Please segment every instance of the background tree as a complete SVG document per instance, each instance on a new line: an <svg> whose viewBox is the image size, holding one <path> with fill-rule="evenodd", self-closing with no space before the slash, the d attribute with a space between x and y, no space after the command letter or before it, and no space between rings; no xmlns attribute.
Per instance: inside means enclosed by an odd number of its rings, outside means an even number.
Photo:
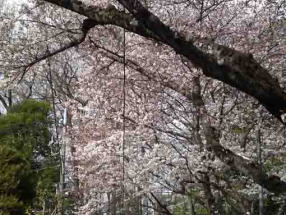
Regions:
<svg viewBox="0 0 286 215"><path fill-rule="evenodd" d="M38 102L34 100L27 100L19 104L10 107L7 114L0 117L1 126L0 131L1 149L3 153L1 157L1 210L10 214L23 214L28 208L39 209L45 201L50 202L48 207L55 208L55 184L58 180L58 150L56 146L49 145L51 136L49 128L51 122L48 116L50 109L49 104L42 102ZM37 198L42 199L43 202L36 202L35 199L37 193ZM10 205L9 199L13 200Z"/></svg>

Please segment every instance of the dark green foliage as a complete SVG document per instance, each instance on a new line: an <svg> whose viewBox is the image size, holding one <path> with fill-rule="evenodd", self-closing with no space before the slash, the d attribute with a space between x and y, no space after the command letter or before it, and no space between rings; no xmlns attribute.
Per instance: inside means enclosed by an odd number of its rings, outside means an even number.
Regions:
<svg viewBox="0 0 286 215"><path fill-rule="evenodd" d="M16 214L20 215L25 213L26 209L37 204L39 197L44 196L43 198L55 198L52 196L55 192L55 184L58 179L58 173L57 158L52 153L54 147L49 144L51 135L49 128L51 122L48 117L50 108L48 103L31 100L27 100L22 103L15 105L9 109L7 115L0 116L0 204L0 215L5 214ZM36 194L40 196L36 198L35 198Z"/></svg>
<svg viewBox="0 0 286 215"><path fill-rule="evenodd" d="M44 203L47 210L54 208L57 203L56 189L55 185L59 180L59 166L56 165L56 161L53 162L55 163L46 164L45 167L38 172L38 181L36 189L36 197L34 203L34 208L40 210L42 209L43 205Z"/></svg>
<svg viewBox="0 0 286 215"><path fill-rule="evenodd" d="M24 214L24 206L31 203L35 195L35 181L33 177L32 171L29 163L23 154L12 148L7 145L0 144L0 155L1 153L0 162L0 214Z"/></svg>
<svg viewBox="0 0 286 215"><path fill-rule="evenodd" d="M27 153L32 153L34 162L38 156L46 157L50 152L50 148L48 144L50 138L50 134L49 129L50 121L47 116L50 108L48 104L43 102L39 102L32 100L27 100L20 104L14 106L9 110L7 115L0 118L0 142L6 142L11 143L19 150L25 149Z"/></svg>

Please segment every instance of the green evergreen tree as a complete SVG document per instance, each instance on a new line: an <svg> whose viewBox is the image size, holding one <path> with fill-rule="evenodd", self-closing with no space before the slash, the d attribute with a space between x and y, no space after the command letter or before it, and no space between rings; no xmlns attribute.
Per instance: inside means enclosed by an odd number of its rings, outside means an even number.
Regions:
<svg viewBox="0 0 286 215"><path fill-rule="evenodd" d="M0 215L5 214L25 214L27 208L38 207L39 199L54 198L55 186L54 186L58 179L57 152L50 143L51 135L50 128L51 122L48 116L50 108L49 104L44 102L40 102L33 100L28 100L11 107L8 111L7 115L0 116L0 202Z"/></svg>
<svg viewBox="0 0 286 215"><path fill-rule="evenodd" d="M25 158L23 154L6 144L0 144L0 155L1 153L0 162L0 214L23 214L25 209L25 205L30 204L35 194L34 183L32 173L29 162Z"/></svg>

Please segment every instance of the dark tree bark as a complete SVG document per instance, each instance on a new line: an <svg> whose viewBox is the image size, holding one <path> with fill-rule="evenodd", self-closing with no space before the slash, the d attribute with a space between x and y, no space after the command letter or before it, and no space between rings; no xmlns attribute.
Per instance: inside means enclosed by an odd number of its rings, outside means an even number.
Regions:
<svg viewBox="0 0 286 215"><path fill-rule="evenodd" d="M218 211L214 196L213 195L210 183L210 179L208 175L207 174L203 174L202 179L204 195L205 195L210 214L213 215L218 214Z"/></svg>
<svg viewBox="0 0 286 215"><path fill-rule="evenodd" d="M286 113L286 94L275 79L258 63L254 59L251 54L246 54L224 46L216 44L208 40L201 40L211 51L212 55L204 52L194 43L195 39L191 37L186 38L178 32L171 30L170 27L161 22L159 18L146 9L139 1L129 0L117 0L131 13L128 14L111 7L104 9L94 6L85 5L81 0L44 0L75 12L94 20L94 25L107 25L109 24L121 27L147 38L151 38L167 45L174 49L177 53L183 55L197 67L201 68L204 74L209 77L219 80L244 92L257 99L270 113L281 121L281 115Z"/></svg>

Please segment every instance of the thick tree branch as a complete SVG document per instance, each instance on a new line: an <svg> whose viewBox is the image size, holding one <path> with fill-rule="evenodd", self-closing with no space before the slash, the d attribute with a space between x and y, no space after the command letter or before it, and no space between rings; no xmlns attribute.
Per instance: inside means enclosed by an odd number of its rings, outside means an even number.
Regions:
<svg viewBox="0 0 286 215"><path fill-rule="evenodd" d="M172 30L167 26L157 17L145 8L139 1L133 0L117 0L123 5L133 14L140 23L159 37L161 41L170 46L177 52L186 57L196 66L200 67L205 75L217 79L230 85L252 96L260 101L267 109L267 110L281 121L281 115L286 112L286 95L280 87L278 82L262 67L253 59L252 55L242 53L224 46L211 43L207 44L211 50L212 56L209 55L203 52L194 45L192 41L188 40L177 32Z"/></svg>
<svg viewBox="0 0 286 215"><path fill-rule="evenodd" d="M212 215L218 214L218 211L217 206L215 201L215 197L213 195L212 190L210 184L210 178L207 174L203 174L202 177L201 182L202 180L203 189L206 199L209 211Z"/></svg>
<svg viewBox="0 0 286 215"><path fill-rule="evenodd" d="M211 51L209 54L203 51L195 45L193 41L185 37L178 32L172 30L167 26L157 17L145 8L139 1L131 0L118 0L131 14L124 13L112 7L104 9L94 6L90 6L79 0L44 0L75 12L94 20L99 25L105 25L109 24L118 26L145 37L154 39L171 47L179 54L183 55L193 63L197 67L201 68L204 74L209 77L219 80L232 86L256 98L260 103L266 107L269 112L281 121L281 115L286 113L286 94L279 85L279 83L262 67L253 59L252 55L242 53L230 48L210 42L203 41L208 46Z"/></svg>
<svg viewBox="0 0 286 215"><path fill-rule="evenodd" d="M200 83L198 78L194 80L193 103L199 113L201 113L202 118L202 122L203 132L206 138L206 144L207 149L211 151L224 163L229 166L233 169L238 171L252 178L254 182L260 185L265 188L269 191L278 194L286 192L286 182L283 181L278 177L269 176L261 169L259 164L236 154L230 150L222 146L219 142L219 137L216 133L216 131L206 119L205 108L203 100L201 96Z"/></svg>
<svg viewBox="0 0 286 215"><path fill-rule="evenodd" d="M87 4L80 0L43 0L45 1L61 7L72 11L89 18L93 20L98 25L113 25L124 28L129 31L137 34L147 38L151 38L160 41L160 38L154 33L143 26L138 24L138 21L130 14L118 10L114 7L111 6L106 8L102 8L97 6L91 6Z"/></svg>

